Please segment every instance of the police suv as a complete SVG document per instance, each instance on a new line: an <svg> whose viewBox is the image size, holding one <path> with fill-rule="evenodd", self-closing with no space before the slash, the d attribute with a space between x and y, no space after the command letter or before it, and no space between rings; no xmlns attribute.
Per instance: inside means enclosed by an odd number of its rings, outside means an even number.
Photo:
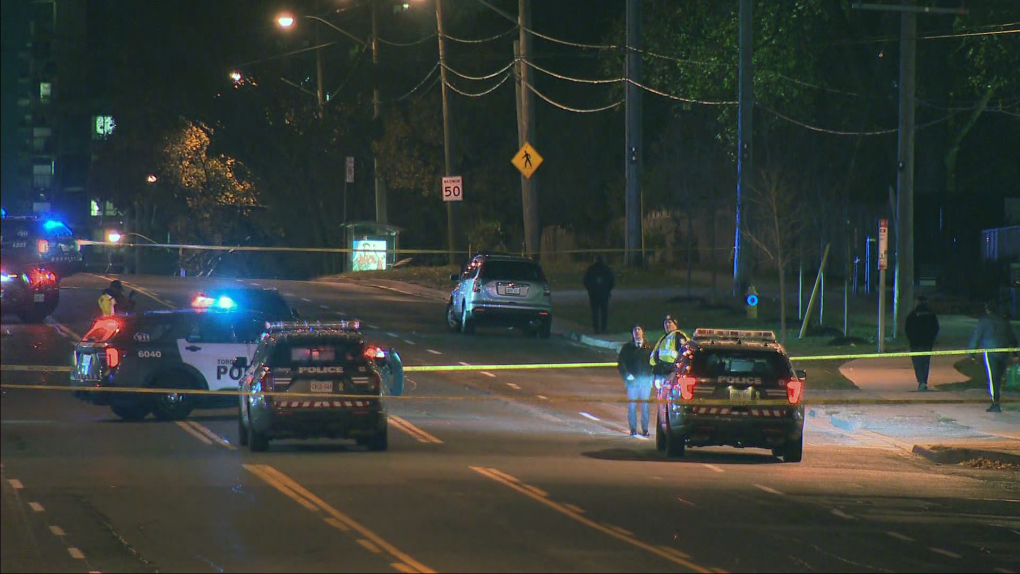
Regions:
<svg viewBox="0 0 1020 574"><path fill-rule="evenodd" d="M108 405L118 417L128 420L141 420L151 412L158 420L183 420L198 406L215 406L223 403L232 404L247 361L254 354L267 318L263 313L210 307L148 312L143 314L106 317L97 320L92 328L76 346L70 386L82 389L74 393L81 399L99 405ZM136 388L223 391L224 397L180 393L150 394L117 392L118 388Z"/></svg>
<svg viewBox="0 0 1020 574"><path fill-rule="evenodd" d="M271 323L258 345L251 363L241 382L239 396L240 407L239 428L240 443L255 451L266 451L270 439L349 438L373 451L382 451L388 449L388 432L386 406L381 397L387 394L400 395L403 385L403 375L399 357L393 349L383 349L367 342L360 330L360 322L354 320L331 323Z"/></svg>
<svg viewBox="0 0 1020 574"><path fill-rule="evenodd" d="M682 457L687 446L724 446L766 448L786 462L801 462L803 450L804 408L801 401L806 375L803 371L794 371L790 360L772 332L710 329L697 329L692 340L686 343L674 372L658 391L656 446L669 457Z"/></svg>
<svg viewBox="0 0 1020 574"><path fill-rule="evenodd" d="M43 219L36 216L7 216L5 211L0 220L0 313L12 311L25 323L40 323L58 307L60 296L59 283L63 278L81 271L83 267L82 257L77 240L69 228L60 221Z"/></svg>

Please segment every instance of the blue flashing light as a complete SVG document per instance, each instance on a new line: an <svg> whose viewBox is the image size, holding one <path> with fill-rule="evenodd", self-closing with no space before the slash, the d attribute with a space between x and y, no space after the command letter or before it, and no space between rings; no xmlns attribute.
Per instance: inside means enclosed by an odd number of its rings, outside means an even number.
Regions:
<svg viewBox="0 0 1020 574"><path fill-rule="evenodd" d="M7 214L7 213L6 209L2 208L0 208L0 218L6 218Z"/></svg>
<svg viewBox="0 0 1020 574"><path fill-rule="evenodd" d="M47 231L52 231L60 228L65 226L62 222L54 220L49 220L44 223L44 229Z"/></svg>
<svg viewBox="0 0 1020 574"><path fill-rule="evenodd" d="M746 304L750 307L755 307L758 305L759 299L757 295L752 294L747 296L745 300Z"/></svg>
<svg viewBox="0 0 1020 574"><path fill-rule="evenodd" d="M5 273L0 273L0 282L4 283L12 281L12 277Z"/></svg>
<svg viewBox="0 0 1020 574"><path fill-rule="evenodd" d="M232 309L236 308L236 303L230 297L222 296L217 299L216 306L222 309Z"/></svg>

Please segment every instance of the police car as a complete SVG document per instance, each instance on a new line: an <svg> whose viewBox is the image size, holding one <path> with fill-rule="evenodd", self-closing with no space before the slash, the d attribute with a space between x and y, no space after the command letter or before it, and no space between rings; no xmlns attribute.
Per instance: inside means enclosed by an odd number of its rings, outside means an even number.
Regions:
<svg viewBox="0 0 1020 574"><path fill-rule="evenodd" d="M147 312L143 314L106 317L99 319L76 346L70 379L72 387L93 390L75 392L76 396L94 404L110 406L116 415L127 420L141 420L151 412L158 420L183 420L195 407L232 404L248 358L252 356L264 330L266 316L260 312L210 308L193 308L176 310ZM204 397L186 393L144 394L97 390L99 389L144 388L215 391L224 393L223 397Z"/></svg>
<svg viewBox="0 0 1020 574"><path fill-rule="evenodd" d="M255 451L265 451L271 439L350 438L373 451L384 451L389 447L386 407L381 397L387 394L400 395L403 385L402 365L395 351L370 344L360 331L360 323L354 320L331 323L271 323L258 345L250 365L241 382L239 396L240 411L239 422L240 443Z"/></svg>
<svg viewBox="0 0 1020 574"><path fill-rule="evenodd" d="M58 307L60 296L59 282L62 278L81 271L83 264L78 242L69 228L60 221L40 218L36 216L7 216L5 211L0 219L0 312L14 312L24 323L40 323Z"/></svg>
<svg viewBox="0 0 1020 574"><path fill-rule="evenodd" d="M764 448L787 462L801 462L803 449L804 408L801 402L806 376L803 371L795 371L785 351L770 331L697 329L692 340L686 344L674 372L658 392L656 447L668 457L682 457L687 446L726 446Z"/></svg>
<svg viewBox="0 0 1020 574"><path fill-rule="evenodd" d="M298 318L298 313L296 309L289 306L286 301L277 289L254 287L228 287L204 291L196 294L192 302L192 307L202 307L226 309L239 309L256 310L274 319L289 320Z"/></svg>

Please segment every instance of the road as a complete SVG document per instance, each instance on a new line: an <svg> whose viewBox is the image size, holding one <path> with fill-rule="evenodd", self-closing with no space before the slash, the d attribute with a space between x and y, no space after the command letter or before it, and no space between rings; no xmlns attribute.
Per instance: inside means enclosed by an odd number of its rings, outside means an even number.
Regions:
<svg viewBox="0 0 1020 574"><path fill-rule="evenodd" d="M612 369L411 374L406 398L392 400L390 451L373 454L341 441L274 442L266 454L237 448L237 413L230 409L196 411L186 423L120 423L107 409L79 402L66 392L66 373L3 371L3 384L39 384L39 390L6 390L0 405L2 500L0 568L4 572L569 572L1017 572L1020 566L1020 479L1017 472L935 465L906 451L898 440L834 428L825 417L809 417L804 463L785 465L761 450L693 449L680 461L663 461L650 441L628 437L622 404L596 400L619 400L620 384ZM482 330L475 338L446 333L441 303L370 286L268 281L255 283L278 287L306 318L360 317L370 338L399 348L407 365L606 361L606 355L558 336L545 342L505 330ZM84 332L105 278L83 274L67 280L52 324L34 326L3 322L2 365L68 365L75 335ZM185 305L202 283L190 278L125 278L145 291L138 303L143 310ZM594 400L558 400L558 396L590 395Z"/></svg>

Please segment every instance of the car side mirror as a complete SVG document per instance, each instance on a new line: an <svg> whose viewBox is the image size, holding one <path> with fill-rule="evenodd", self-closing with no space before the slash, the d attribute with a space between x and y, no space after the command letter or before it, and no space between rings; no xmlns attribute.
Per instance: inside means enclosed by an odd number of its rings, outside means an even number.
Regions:
<svg viewBox="0 0 1020 574"><path fill-rule="evenodd" d="M232 369L243 369L241 370L247 369L248 361L246 357L240 356L236 357L232 364Z"/></svg>
<svg viewBox="0 0 1020 574"><path fill-rule="evenodd" d="M450 277L451 281L455 282L459 281L460 275L458 274L451 274Z"/></svg>
<svg viewBox="0 0 1020 574"><path fill-rule="evenodd" d="M798 379L802 380L806 380L807 376L807 374L805 370L796 370L795 373Z"/></svg>

